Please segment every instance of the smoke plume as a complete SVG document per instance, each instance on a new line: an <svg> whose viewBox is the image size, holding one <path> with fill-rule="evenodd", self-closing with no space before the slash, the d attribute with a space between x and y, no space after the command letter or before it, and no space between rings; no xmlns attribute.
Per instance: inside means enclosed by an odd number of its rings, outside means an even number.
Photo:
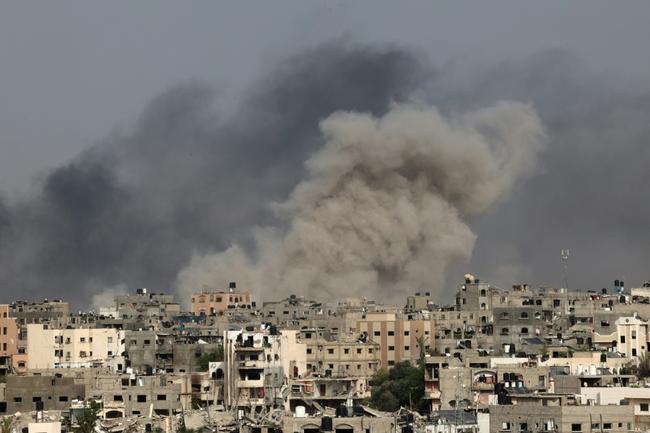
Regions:
<svg viewBox="0 0 650 433"><path fill-rule="evenodd" d="M435 109L408 105L397 105L380 118L361 113L337 112L319 123L326 145L306 161L307 177L297 185L287 201L274 206L288 227L286 233L277 228L261 228L256 231L256 248L251 256L236 244L222 253L194 258L193 263L179 275L179 287L191 291L203 285L224 287L229 277L235 275L251 289L272 289L275 296L297 293L328 299L367 294L395 300L414 289L442 289L446 269L453 261L469 259L476 237L464 219L481 214L509 193L515 183L533 170L543 136L542 125L532 107L518 103L500 101L497 105L445 119Z"/></svg>
<svg viewBox="0 0 650 433"><path fill-rule="evenodd" d="M187 288L241 279L273 276L275 288L284 293L319 284L317 274L281 261L303 264L313 257L300 257L304 250L352 275L349 280L320 289L347 293L348 281L378 281L379 290L437 287L446 260L435 261L441 269L429 268L425 279L417 278L420 262L432 253L465 259L477 232L479 236L469 266L484 279L506 287L516 278L532 283L561 283L560 248L571 248L569 276L571 286L599 288L616 277L631 285L648 279L646 262L650 252L650 233L647 229L650 198L646 185L650 180L650 92L647 85L627 79L597 76L568 51L552 50L471 70L463 62L437 69L407 49L334 40L278 62L248 89L236 106L223 110L219 96L208 86L192 82L175 86L154 99L133 123L98 142L65 165L51 169L35 186L37 193L18 199L0 199L0 293L4 300L63 297L82 307L107 288L123 285L173 292L177 280ZM455 154L441 142L429 147L467 166L430 171L431 155L423 155L420 162L403 154L419 147L414 143L400 143L399 166L385 166L393 159L377 160L381 146L348 142L343 152L359 166L321 167L353 119L385 144L388 120L401 114L428 115L455 138L475 127L475 138L490 148L472 157ZM535 107L548 135L547 149L539 155L538 175L519 185L535 155L520 155L519 167L494 131L505 131L504 99L525 102ZM341 228L327 219L336 216L335 200L378 208L377 219L353 207ZM336 256L346 245L343 232L373 248L353 251L355 259L368 258L366 269ZM428 206L437 206L457 224L434 231ZM475 119L487 111L494 119L479 128ZM306 223L328 228L321 241ZM467 269L466 263L446 282L449 288ZM456 236L460 247L448 248L446 233ZM370 171L370 164L380 164L384 177ZM262 292L273 285L258 285L255 280L249 282ZM343 195L377 190L373 196ZM398 230L407 234L401 244L395 239ZM433 114L422 106L436 106L441 114ZM509 198L485 213L491 204L504 197ZM403 104L416 100L424 104L418 108ZM226 271L202 265L218 262ZM364 152L369 161L359 160L356 152ZM484 155L492 165L477 164ZM379 254L376 244L391 254ZM269 202L283 202L271 210ZM490 175L493 166L505 167ZM264 265L276 261L277 269Z"/></svg>
<svg viewBox="0 0 650 433"><path fill-rule="evenodd" d="M381 115L392 101L404 101L435 74L410 52L392 47L359 45L337 39L278 62L242 96L238 106L221 109L219 97L209 86L194 82L180 84L155 97L134 123L114 132L67 163L45 174L36 186L37 194L16 200L0 199L0 287L3 300L32 299L41 296L66 298L80 307L87 305L95 294L120 284L173 293L177 274L189 261L194 251L209 252L224 249L235 241L247 243L251 225L272 223L275 218L266 205L269 200L283 200L304 174L301 163L322 144L317 122L337 110L357 110Z"/></svg>

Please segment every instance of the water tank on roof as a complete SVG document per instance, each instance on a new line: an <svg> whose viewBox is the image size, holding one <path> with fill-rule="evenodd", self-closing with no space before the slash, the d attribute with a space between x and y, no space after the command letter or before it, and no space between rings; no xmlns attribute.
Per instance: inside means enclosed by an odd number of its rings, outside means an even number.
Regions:
<svg viewBox="0 0 650 433"><path fill-rule="evenodd" d="M306 410L305 406L296 406L295 411L295 415L293 415L297 418L305 418L306 416Z"/></svg>

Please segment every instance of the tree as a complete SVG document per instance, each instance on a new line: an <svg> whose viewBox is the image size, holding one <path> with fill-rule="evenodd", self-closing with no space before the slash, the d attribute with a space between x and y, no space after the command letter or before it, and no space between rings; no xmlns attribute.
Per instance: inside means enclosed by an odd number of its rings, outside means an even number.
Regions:
<svg viewBox="0 0 650 433"><path fill-rule="evenodd" d="M7 416L9 417L4 417L0 422L0 433L11 433L14 421L14 417L12 416Z"/></svg>
<svg viewBox="0 0 650 433"><path fill-rule="evenodd" d="M198 360L198 371L208 371L210 361L211 362L218 362L223 361L224 355L223 346L218 346L214 352L205 353L200 356Z"/></svg>
<svg viewBox="0 0 650 433"><path fill-rule="evenodd" d="M100 409L99 405L94 399L90 399L86 404L84 408L80 414L76 417L77 426L72 430L76 433L93 433Z"/></svg>
<svg viewBox="0 0 650 433"><path fill-rule="evenodd" d="M645 378L650 377L650 357L647 352L641 355L638 359L638 364L636 369L636 373L637 377L641 378Z"/></svg>
<svg viewBox="0 0 650 433"><path fill-rule="evenodd" d="M387 411L396 411L401 407L409 407L419 410L426 410L426 403L424 399L424 366L422 364L417 367L408 362L402 362L397 364L389 371L381 370L374 375L372 379L372 392L370 400L370 404L377 409Z"/></svg>
<svg viewBox="0 0 650 433"><path fill-rule="evenodd" d="M416 338L417 345L419 349L419 361L422 366L424 364L425 356L427 353L426 347L429 337L425 337L424 335L420 335L420 336Z"/></svg>

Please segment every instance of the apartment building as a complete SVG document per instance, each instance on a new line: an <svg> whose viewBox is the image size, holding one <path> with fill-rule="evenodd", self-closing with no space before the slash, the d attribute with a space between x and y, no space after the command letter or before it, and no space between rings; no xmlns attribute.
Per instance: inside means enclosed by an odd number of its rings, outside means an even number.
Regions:
<svg viewBox="0 0 650 433"><path fill-rule="evenodd" d="M181 385L171 382L163 375L146 376L136 375L107 375L97 377L88 388L87 394L91 397L101 399L103 416L107 418L117 418L136 415L143 415L147 416L151 413L157 415L170 415L181 410L180 396L181 392Z"/></svg>
<svg viewBox="0 0 650 433"><path fill-rule="evenodd" d="M144 287L136 290L135 294L116 295L114 301L111 307L114 312L115 317L124 319L131 318L142 320L149 318L163 318L167 319L179 314L181 310L180 304L176 302L173 295L162 293L153 293ZM104 311L108 313L109 309Z"/></svg>
<svg viewBox="0 0 650 433"><path fill-rule="evenodd" d="M593 344L599 347L614 350L623 355L629 357L639 357L647 352L650 339L648 332L648 321L642 319L636 315L625 317L617 317L613 322L608 320L600 320L598 325L595 329L593 335Z"/></svg>
<svg viewBox="0 0 650 433"><path fill-rule="evenodd" d="M263 406L268 406L281 403L280 392L285 380L290 377L296 378L306 374L306 345L297 339L297 331L291 330L284 330L280 333L274 326L269 328L264 327L243 331L227 331L224 336L225 374L225 400L227 405L237 407L247 412Z"/></svg>
<svg viewBox="0 0 650 433"><path fill-rule="evenodd" d="M363 377L370 377L379 370L380 356L381 351L378 343L370 341L365 337L341 336L337 339L332 338L328 333L318 329L302 329L300 333L300 340L306 344L306 369L312 375L316 375L332 377L348 377L352 376Z"/></svg>
<svg viewBox="0 0 650 433"><path fill-rule="evenodd" d="M121 370L123 366L122 355L125 349L124 340L124 331L108 328L47 329L42 324L29 324L27 328L27 369L69 368L74 367L97 367L112 364L116 370Z"/></svg>
<svg viewBox="0 0 650 433"><path fill-rule="evenodd" d="M566 404L562 396L542 396L529 395L515 398L512 405L496 405L490 406L490 432L517 433L539 432L580 433L596 432L627 433L634 431L635 421L633 407L628 405L596 405L584 406L572 404Z"/></svg>
<svg viewBox="0 0 650 433"><path fill-rule="evenodd" d="M20 376L12 375L7 377L6 396L6 413L11 414L18 412L28 412L36 410L38 404L43 404L43 410L64 410L69 409L72 400L84 399L86 394L84 383L78 383L73 377L60 377L56 375L30 376Z"/></svg>
<svg viewBox="0 0 650 433"><path fill-rule="evenodd" d="M360 320L356 321L355 331L368 336L368 340L378 344L380 351L380 368L389 368L395 364L404 361L414 361L420 358L421 351L434 350L435 322L432 318L426 318L421 313L405 314L390 312L377 312L375 313L368 313ZM419 348L419 341L424 342L424 348Z"/></svg>
<svg viewBox="0 0 650 433"><path fill-rule="evenodd" d="M18 330L15 318L9 316L10 308L8 304L2 304L0 307L0 375L5 375L12 370L12 366L13 358L18 354Z"/></svg>
<svg viewBox="0 0 650 433"><path fill-rule="evenodd" d="M250 293L246 292L237 291L235 282L230 282L228 291L203 291L199 293L194 293L191 298L191 310L194 315L203 315L212 316L222 313L230 308L253 308L255 304Z"/></svg>

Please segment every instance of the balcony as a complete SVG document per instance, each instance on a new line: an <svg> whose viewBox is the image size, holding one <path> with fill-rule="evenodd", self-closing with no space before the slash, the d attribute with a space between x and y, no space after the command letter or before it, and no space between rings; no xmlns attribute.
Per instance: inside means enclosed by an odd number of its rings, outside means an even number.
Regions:
<svg viewBox="0 0 650 433"><path fill-rule="evenodd" d="M240 360L238 363L238 368L241 369L264 369L265 365L265 361L263 360Z"/></svg>
<svg viewBox="0 0 650 433"><path fill-rule="evenodd" d="M258 379L238 379L236 382L236 386L239 388L263 388L264 386L264 380L265 379L262 378Z"/></svg>

